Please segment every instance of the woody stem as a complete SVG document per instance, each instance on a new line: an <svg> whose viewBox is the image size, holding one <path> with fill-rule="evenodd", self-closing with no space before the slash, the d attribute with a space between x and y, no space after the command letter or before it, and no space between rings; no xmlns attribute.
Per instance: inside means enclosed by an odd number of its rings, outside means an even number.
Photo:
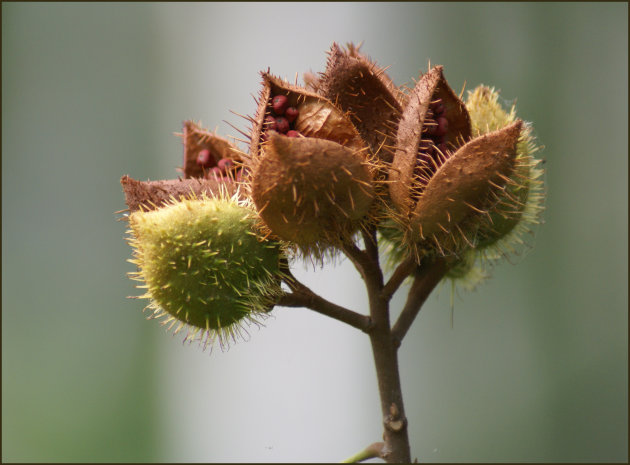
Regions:
<svg viewBox="0 0 630 465"><path fill-rule="evenodd" d="M354 244L347 244L342 247L345 254L352 260L365 282L368 295L372 327L369 332L376 372L381 404L384 429L383 439L384 443L380 456L389 463L407 463L411 462L410 453L410 448L399 373L397 353L397 348L391 335L389 316L389 306L390 296L383 292L384 285L383 274L379 263L375 232L372 230L363 234L366 250L361 250Z"/></svg>

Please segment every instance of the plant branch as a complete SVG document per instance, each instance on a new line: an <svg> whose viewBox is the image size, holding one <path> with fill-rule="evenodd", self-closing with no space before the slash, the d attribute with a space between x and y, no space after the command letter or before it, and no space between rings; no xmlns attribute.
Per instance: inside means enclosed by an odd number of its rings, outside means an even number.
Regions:
<svg viewBox="0 0 630 465"><path fill-rule="evenodd" d="M308 290L304 292L285 294L278 300L277 305L288 307L304 307L348 324L366 333L370 333L372 326L371 319L368 317L333 303Z"/></svg>
<svg viewBox="0 0 630 465"><path fill-rule="evenodd" d="M367 230L361 230L362 235L368 257L378 266L379 262L379 257L377 241L376 234L376 230L374 226L372 226Z"/></svg>
<svg viewBox="0 0 630 465"><path fill-rule="evenodd" d="M393 295L402 283L418 266L414 257L410 256L398 265L394 272L382 290L382 294L385 299L389 300Z"/></svg>
<svg viewBox="0 0 630 465"><path fill-rule="evenodd" d="M376 257L373 256L373 247L367 247L366 251L359 249L353 242L346 242L341 247L341 249L344 253L353 263L365 282L368 289L377 289L380 291L383 285L383 276L378 261L378 253L376 253ZM368 243L370 239L366 239L366 243Z"/></svg>
<svg viewBox="0 0 630 465"><path fill-rule="evenodd" d="M361 451L345 460L340 463L357 463L373 458L380 458L384 447L384 442L377 442L370 445Z"/></svg>
<svg viewBox="0 0 630 465"><path fill-rule="evenodd" d="M399 317L392 329L391 333L395 346L399 347L403 339L416 317L424 303L432 291L449 269L449 265L446 259L442 258L438 258L434 260L423 264L417 270L412 284L408 294L407 300Z"/></svg>
<svg viewBox="0 0 630 465"><path fill-rule="evenodd" d="M304 307L348 324L364 332L369 333L372 327L371 318L333 303L325 299L318 295L309 288L297 280L291 273L287 266L283 271L285 275L283 279L293 292L282 295L276 305L288 307Z"/></svg>

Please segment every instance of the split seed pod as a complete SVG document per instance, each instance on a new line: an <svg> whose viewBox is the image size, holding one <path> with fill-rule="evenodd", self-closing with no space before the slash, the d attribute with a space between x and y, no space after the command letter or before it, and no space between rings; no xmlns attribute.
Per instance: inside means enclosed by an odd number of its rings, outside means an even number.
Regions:
<svg viewBox="0 0 630 465"><path fill-rule="evenodd" d="M421 77L409 97L398 127L395 156L389 174L391 200L401 214L408 216L414 209L419 196L431 176L448 157L453 152L469 139L471 135L470 119L464 104L455 94L444 78L441 66L437 66Z"/></svg>
<svg viewBox="0 0 630 465"><path fill-rule="evenodd" d="M240 152L237 147L226 139L219 136L214 133L202 128L200 125L192 121L185 121L183 125L183 132L181 135L183 139L184 151L184 165L182 169L185 178L207 178L214 179L211 175L213 168L217 168L221 160L228 160L240 161L241 157ZM225 173L227 179L234 179L235 173Z"/></svg>
<svg viewBox="0 0 630 465"><path fill-rule="evenodd" d="M409 218L410 237L413 242L430 241L443 253L446 249L455 254L462 244L471 246L481 216L488 214L488 208L495 204L496 193L503 190L510 176L514 172L517 146L523 125L522 121L518 120L509 126L474 139L464 145L453 154L437 169L424 188Z"/></svg>
<svg viewBox="0 0 630 465"><path fill-rule="evenodd" d="M369 219L374 197L373 183L375 167L368 151L359 134L346 115L329 101L318 95L282 81L263 72L264 87L262 92L253 133L249 164L252 173L249 182L251 196L267 229L277 237L294 243L303 251L319 251L346 239ZM291 130L298 133L298 137L289 137L270 127L273 122L269 119L284 117L275 113L271 103L276 96L285 96L287 108L296 108L297 114Z"/></svg>
<svg viewBox="0 0 630 465"><path fill-rule="evenodd" d="M134 262L139 270L131 276L143 283L146 293L139 297L149 299L150 303L147 307L152 313L150 318L163 318L162 324L175 329L175 333L187 327L186 339L201 341L204 346L212 345L217 338L222 348L243 335L243 324L257 323L273 306L281 292L281 246L275 241L262 240L255 228L256 216L252 208L234 196L221 195L210 198L204 195L175 200L151 211L135 210L129 217L131 237L129 241L134 250Z"/></svg>

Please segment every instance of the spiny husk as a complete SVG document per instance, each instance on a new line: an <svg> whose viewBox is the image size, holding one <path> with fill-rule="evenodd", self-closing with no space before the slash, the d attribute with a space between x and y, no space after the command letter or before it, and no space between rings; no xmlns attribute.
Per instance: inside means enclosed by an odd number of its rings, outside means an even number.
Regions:
<svg viewBox="0 0 630 465"><path fill-rule="evenodd" d="M470 121L466 107L449 86L443 75L443 66L436 66L422 76L412 91L403 112L397 131L395 156L389 173L390 189L390 195L393 203L401 214L405 215L412 211L417 200L417 194L428 180L420 178L415 174L422 138L422 132L428 110L431 102L440 99L444 105L449 116L449 128L445 138L449 150L441 155L445 158L470 139L471 133ZM424 170L428 177L435 170L435 166L427 166Z"/></svg>
<svg viewBox="0 0 630 465"><path fill-rule="evenodd" d="M247 333L243 325L258 324L273 306L282 292L280 285L283 274L281 269L282 245L276 242L263 240L255 228L256 214L246 201L223 195L209 198L204 194L200 197L191 194L190 197L172 201L153 211L137 210L130 215L129 242L134 251L134 259L129 261L137 265L138 271L130 274L132 278L143 283L138 288L146 289L146 293L138 297L149 299L150 303L145 309L150 311L149 319L162 318L162 324L177 332L186 328L188 341L199 340L206 348L217 340L223 349Z"/></svg>
<svg viewBox="0 0 630 465"><path fill-rule="evenodd" d="M394 142L398 123L406 97L387 75L385 70L359 52L359 48L350 43L345 51L334 42L329 52L326 70L317 81L311 82L311 87L348 113L352 122L375 155L385 162L391 162L393 155L391 148Z"/></svg>
<svg viewBox="0 0 630 465"><path fill-rule="evenodd" d="M229 181L210 180L197 178L153 181L141 181L135 180L128 176L122 176L121 183L125 196L125 200L130 212L134 212L140 210L151 211L171 203L173 199L178 200L192 196L200 197L205 194L209 197L220 196L230 196L235 195L242 197L235 184Z"/></svg>
<svg viewBox="0 0 630 465"><path fill-rule="evenodd" d="M464 145L453 154L440 166L419 195L418 201L408 220L408 233L407 240L412 243L420 243L420 247L432 248L443 254L455 254L467 247L474 247L474 238L481 219L496 203L496 193L503 190L515 168L516 148L523 125L522 121L518 120L512 124L502 129L476 138Z"/></svg>
<svg viewBox="0 0 630 465"><path fill-rule="evenodd" d="M203 128L196 122L188 120L183 123L183 132L181 135L183 139L184 151L184 165L182 169L185 178L203 178L205 174L203 167L197 164L197 157L200 151L205 149L209 150L213 160L212 166L216 166L219 160L223 158L227 158L232 159L237 162L241 160L241 156L242 152L233 144L227 140Z"/></svg>
<svg viewBox="0 0 630 465"><path fill-rule="evenodd" d="M338 245L349 239L358 228L370 221L370 213L374 198L374 166L366 157L365 151L358 151L329 140L308 137L300 138L291 138L272 132L267 143L263 147L262 155L256 161L252 173L251 195L261 218L271 234L296 245L305 254L312 253L318 257L328 247Z"/></svg>

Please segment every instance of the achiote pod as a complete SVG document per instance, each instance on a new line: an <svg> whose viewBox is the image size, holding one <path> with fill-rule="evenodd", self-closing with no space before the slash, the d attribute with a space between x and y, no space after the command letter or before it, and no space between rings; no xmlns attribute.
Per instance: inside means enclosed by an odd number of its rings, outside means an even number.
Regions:
<svg viewBox="0 0 630 465"><path fill-rule="evenodd" d="M544 196L542 179L543 171L534 155L539 149L532 134L532 129L529 124L523 123L521 133L516 145L516 152L513 172L506 178L504 188L494 192L494 200L492 208L488 209L488 214L480 217L475 238L475 248L467 251L460 262L451 269L447 275L449 279L465 288L472 288L489 275L488 267L502 257L519 253L526 244L523 237L533 233L532 227L539 223L543 208ZM507 112L499 102L499 94L493 89L483 86L479 86L468 93L466 105L471 117L473 136L478 137L501 129L517 121L515 104Z"/></svg>
<svg viewBox="0 0 630 465"><path fill-rule="evenodd" d="M542 182L543 170L539 167L540 161L533 156L539 149L532 134L531 126L524 123L517 145L514 170L506 182L505 188L497 192L496 205L481 224L477 239L477 249L484 250L485 254L494 257L515 252L517 246L523 243L522 238L527 232L531 232L530 227L538 223L543 209L544 196ZM473 135L479 136L506 126L516 121L516 109L514 104L508 113L498 102L499 93L485 86L479 86L469 93L466 103L473 125Z"/></svg>
<svg viewBox="0 0 630 465"><path fill-rule="evenodd" d="M349 114L350 119L374 154L380 159L390 163L393 157L392 149L396 135L396 129L407 97L393 82L386 73L386 69L379 66L361 53L357 47L350 43L345 50L334 42L329 52L326 69L319 79L311 84L320 94L332 101Z"/></svg>
<svg viewBox="0 0 630 465"><path fill-rule="evenodd" d="M184 149L183 166L181 170L186 178L202 178L216 180L232 181L240 179L241 151L229 141L203 128L197 123L188 120L183 123L183 131L182 135Z"/></svg>
<svg viewBox="0 0 630 465"><path fill-rule="evenodd" d="M130 274L147 292L139 297L149 299L150 318L163 318L162 324L179 332L186 327L188 340L199 340L205 347L218 341L222 348L243 335L243 324L258 323L273 306L282 291L280 287L282 247L278 242L263 239L255 228L257 217L251 206L236 193L231 196L217 182L210 197L204 192L200 195L191 194L156 204L151 202L150 209L142 208L147 203L129 199L140 192L139 186L126 190L131 211L129 216L130 232L129 242L133 249L134 259L130 261L137 266L137 271ZM187 180L201 185L212 181L200 180ZM147 186L145 190L150 195L153 186Z"/></svg>
<svg viewBox="0 0 630 465"><path fill-rule="evenodd" d="M468 142L447 158L431 177L422 191L414 208L409 217L410 239L416 243L424 242L434 244L442 254L445 250L457 253L464 246L474 246L473 240L482 217L490 214L490 210L497 205L495 200L497 193L503 191L515 168L516 146L520 136L523 123L518 120L503 129L486 134Z"/></svg>
<svg viewBox="0 0 630 465"><path fill-rule="evenodd" d="M371 220L371 208L374 202L374 180L377 167L367 147L346 114L328 100L303 88L289 84L263 72L263 87L253 128L248 167L251 171L248 181L249 191L265 228L273 235L296 245L304 252L316 254L347 239L363 224Z"/></svg>

